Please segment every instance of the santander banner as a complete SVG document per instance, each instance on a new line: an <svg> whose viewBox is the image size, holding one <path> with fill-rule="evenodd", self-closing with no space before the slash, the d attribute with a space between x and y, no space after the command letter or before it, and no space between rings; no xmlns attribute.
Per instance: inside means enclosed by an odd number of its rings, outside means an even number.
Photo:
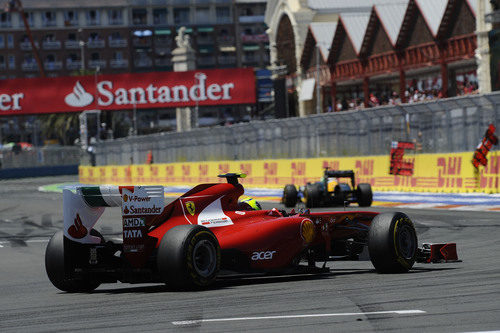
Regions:
<svg viewBox="0 0 500 333"><path fill-rule="evenodd" d="M68 77L0 80L0 115L15 115L76 112L93 109L106 110L116 110L138 108L157 108L241 104L250 104L256 102L255 77L253 69L247 68L231 69L199 70L183 72L160 72Z"/></svg>

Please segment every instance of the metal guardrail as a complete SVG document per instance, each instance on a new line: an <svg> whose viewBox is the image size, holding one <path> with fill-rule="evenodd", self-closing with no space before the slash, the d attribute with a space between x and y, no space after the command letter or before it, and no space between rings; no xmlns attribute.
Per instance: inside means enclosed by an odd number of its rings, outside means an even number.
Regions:
<svg viewBox="0 0 500 333"><path fill-rule="evenodd" d="M299 158L376 155L386 155L390 150L391 141L398 140L418 141L422 146L422 152L429 153L470 151L474 150L490 123L498 124L500 117L500 92L483 95L472 95L412 104L380 107L362 110L323 114L300 118L275 119L266 121L255 121L240 124L197 129L182 133L172 132L136 137L131 137L98 143L96 147L96 165L121 165L133 163L145 163L148 152L152 151L155 163L219 160L244 160L274 158Z"/></svg>
<svg viewBox="0 0 500 333"><path fill-rule="evenodd" d="M0 161L2 169L53 166L78 165L80 162L82 151L79 147L52 147L36 148L36 147L29 150L14 151L11 149L0 149Z"/></svg>

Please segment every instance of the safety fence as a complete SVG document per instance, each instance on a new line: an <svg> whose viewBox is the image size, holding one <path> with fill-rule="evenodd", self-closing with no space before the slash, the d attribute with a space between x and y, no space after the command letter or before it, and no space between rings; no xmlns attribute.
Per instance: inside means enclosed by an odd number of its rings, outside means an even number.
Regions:
<svg viewBox="0 0 500 333"><path fill-rule="evenodd" d="M405 105L380 107L355 111L322 114L299 118L278 119L263 121L255 121L235 125L196 129L188 132L170 132L101 142L96 147L96 165L119 165L144 163L150 150L155 162L167 163L193 161L254 160L275 158L311 158L315 157L385 155L390 151L390 143L395 140L416 140L423 153L431 153L473 151L490 123L497 123L500 118L500 92L482 95L473 95Z"/></svg>
<svg viewBox="0 0 500 333"><path fill-rule="evenodd" d="M25 168L30 168L56 166L75 165L81 164L80 163L82 152L80 148L72 146L73 147L42 147L44 148L33 147L27 150L0 149L0 168L4 169Z"/></svg>
<svg viewBox="0 0 500 333"><path fill-rule="evenodd" d="M413 176L397 176L389 174L390 164L390 155L354 157L335 157L300 159L272 159L260 160L185 162L179 163L130 165L126 166L115 165L91 167L87 166L80 166L79 171L80 182L89 184L142 185L158 185L171 186L180 185L184 186L210 182L222 182L226 180L217 177L218 174L230 172L243 172L248 176L240 181L248 187L280 188L289 183L300 185L319 180L325 167L340 170L354 170L357 182L370 183L375 191L407 191L430 192L465 193L479 192L486 193L500 193L499 181L500 175L500 154L495 150L488 155L488 165L477 170L472 164L473 151L458 153L444 153L428 154L412 153L405 154L405 159L414 165Z"/></svg>

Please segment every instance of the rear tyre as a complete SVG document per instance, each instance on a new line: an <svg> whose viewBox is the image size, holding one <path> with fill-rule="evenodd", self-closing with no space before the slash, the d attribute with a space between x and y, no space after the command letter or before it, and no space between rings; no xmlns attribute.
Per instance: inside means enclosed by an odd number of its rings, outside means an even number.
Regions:
<svg viewBox="0 0 500 333"><path fill-rule="evenodd" d="M50 240L47 246L45 254L45 265L47 274L49 279L56 288L66 292L90 292L97 288L101 283L98 281L92 281L88 279L70 279L66 276L65 265L65 260L71 260L71 258L65 258L65 247L64 245L65 239L63 231L58 231Z"/></svg>
<svg viewBox="0 0 500 333"><path fill-rule="evenodd" d="M197 225L180 225L171 229L164 235L158 248L157 265L162 280L170 287L177 289L189 289L206 287L213 283L215 280L220 268L220 247L216 237L208 228Z"/></svg>
<svg viewBox="0 0 500 333"><path fill-rule="evenodd" d="M404 273L411 269L416 259L418 241L415 229L412 222L406 214L398 212L386 213L377 215L373 220L370 226L368 237L368 248L371 261L375 268L380 273Z"/></svg>
<svg viewBox="0 0 500 333"><path fill-rule="evenodd" d="M311 183L306 185L305 191L305 195L306 207L308 208L312 208L321 206L321 199L322 195L321 184L317 183Z"/></svg>
<svg viewBox="0 0 500 333"><path fill-rule="evenodd" d="M283 202L285 206L289 208L293 207L297 204L298 198L298 192L294 184L289 184L284 187L283 196Z"/></svg>
<svg viewBox="0 0 500 333"><path fill-rule="evenodd" d="M371 185L366 183L359 183L357 187L356 193L359 207L370 207L373 201L373 194L372 192Z"/></svg>

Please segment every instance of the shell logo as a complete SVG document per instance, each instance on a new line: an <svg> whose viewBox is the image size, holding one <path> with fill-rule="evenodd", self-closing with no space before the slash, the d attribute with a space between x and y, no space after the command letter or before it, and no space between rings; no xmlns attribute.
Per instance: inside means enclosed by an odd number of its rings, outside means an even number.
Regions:
<svg viewBox="0 0 500 333"><path fill-rule="evenodd" d="M301 223L300 230L301 236L304 240L307 243L311 243L314 239L315 233L315 229L314 225L312 221L308 219L304 219Z"/></svg>

